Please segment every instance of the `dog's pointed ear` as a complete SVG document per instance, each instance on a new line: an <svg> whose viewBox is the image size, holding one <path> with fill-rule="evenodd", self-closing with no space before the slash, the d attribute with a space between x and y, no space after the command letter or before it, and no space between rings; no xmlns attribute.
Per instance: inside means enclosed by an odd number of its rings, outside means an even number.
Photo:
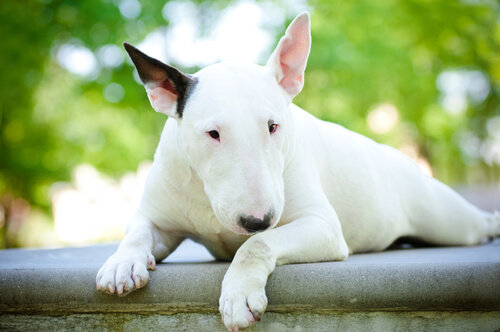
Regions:
<svg viewBox="0 0 500 332"><path fill-rule="evenodd" d="M138 72L139 76L145 87L152 106L156 111L178 119L182 118L182 114L186 98L190 88L196 83L195 79L168 65L143 53L133 46L127 43L123 43L125 48L133 62Z"/></svg>
<svg viewBox="0 0 500 332"><path fill-rule="evenodd" d="M287 29L285 34L278 43L278 45L268 61L266 66L271 70L280 86L284 89L291 98L295 97L302 89L304 82L304 74L310 50L311 43L310 24L310 16L308 12L303 12L297 16Z"/></svg>

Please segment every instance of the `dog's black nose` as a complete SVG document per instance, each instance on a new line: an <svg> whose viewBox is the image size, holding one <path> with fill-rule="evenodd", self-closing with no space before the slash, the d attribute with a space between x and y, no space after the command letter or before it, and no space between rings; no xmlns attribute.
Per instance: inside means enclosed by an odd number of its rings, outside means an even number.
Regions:
<svg viewBox="0 0 500 332"><path fill-rule="evenodd" d="M272 208L264 217L262 220L253 216L241 215L238 220L238 224L242 227L249 233L254 233L262 231L268 229L274 217L274 212Z"/></svg>

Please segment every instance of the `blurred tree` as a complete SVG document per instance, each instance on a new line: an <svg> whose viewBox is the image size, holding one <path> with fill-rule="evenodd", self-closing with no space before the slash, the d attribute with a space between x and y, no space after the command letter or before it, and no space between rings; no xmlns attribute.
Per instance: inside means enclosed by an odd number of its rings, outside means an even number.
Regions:
<svg viewBox="0 0 500 332"><path fill-rule="evenodd" d="M490 160L487 166L484 161L488 148L487 122L500 114L500 51L499 4L493 1L407 1L385 0L376 1L362 0L348 2L320 0L310 2L314 10L312 25L313 44L308 66L305 88L294 101L321 118L340 123L353 130L374 138L378 141L398 147L408 144L415 144L421 154L429 160L437 177L448 183L465 182L498 182L500 156L496 153L496 163ZM370 113L382 104L394 105L397 110L398 121L392 130L381 133L370 127ZM437 84L447 71L456 74L441 85L462 87L462 94L454 95L462 105L447 105L451 108L446 110L446 102L452 101L439 90ZM476 138L476 150L472 159L465 146L467 137ZM481 101L469 92L474 89L486 95ZM477 75L477 80L468 80ZM467 93L465 104L462 98ZM495 152L490 148L490 156Z"/></svg>
<svg viewBox="0 0 500 332"><path fill-rule="evenodd" d="M23 197L32 198L31 191L37 184L52 180L54 176L49 176L43 169L37 166L40 154L47 141L45 136L46 128L41 128L30 121L32 112L32 93L42 77L43 67L49 54L50 40L53 35L46 31L48 24L46 17L46 11L41 3L32 2L2 1L0 5L0 20L2 24L0 31L0 38L2 46L0 57L3 68L0 77L0 136L0 203L7 219L12 213L11 209L15 197ZM6 226L1 229L6 232Z"/></svg>
<svg viewBox="0 0 500 332"><path fill-rule="evenodd" d="M492 140L492 119L499 116L500 62L499 7L494 1L410 1L381 0L335 1L311 0L313 46L307 70L305 90L294 101L318 117L335 122L396 147L412 146L430 162L437 177L448 182L481 181L498 181L498 165L474 150L488 151L499 144ZM138 45L155 28L169 25L163 14L165 0L111 0L89 1L53 0L26 1L4 0L0 2L0 61L4 65L0 79L0 223L3 234L16 227L31 204L50 213L49 187L56 181L67 181L77 164L90 163L102 171L115 175L137 167L141 160L152 158L165 118L149 109L146 95L132 78L132 68L122 51L116 51L124 40ZM451 113L446 107L445 94L436 82L469 78L469 84L475 73L487 80L487 96L481 100L469 94L464 109ZM221 10L234 1L198 1L191 1L196 8L203 32L209 29ZM72 73L63 65L69 59L67 50L78 50L77 54L95 62L94 67L85 69L81 60L80 72ZM270 1L284 9L277 15L289 14L288 21L297 13L286 11L287 2ZM0 246L16 246L15 239L1 235ZM101 55L110 51L118 61L107 63ZM380 130L374 127L380 121L387 128ZM272 31L275 39L284 31ZM181 68L193 73L197 68ZM270 2L258 1L259 5L266 6ZM487 167L485 159L494 164Z"/></svg>
<svg viewBox="0 0 500 332"><path fill-rule="evenodd" d="M147 99L131 77L132 67L120 65L115 68L103 68L94 77L83 77L70 74L58 65L56 60L58 47L66 44L85 47L94 52L103 45L121 45L124 40L139 41L153 28L165 23L161 13L164 1L142 1L141 16L135 20L128 19L121 14L118 1L97 1L79 2L55 0L27 1L5 0L0 3L0 38L2 45L0 59L4 66L0 80L1 115L0 120L0 201L7 219L3 232L8 232L9 218L13 214L12 205L19 196L48 212L50 207L49 188L55 181L68 180L74 166L85 162L93 164L106 172L123 172L128 169L135 169L140 161L151 157L165 118L155 116L154 112L143 112L147 106ZM113 103L104 100L103 91L112 82L120 82L119 89L128 91L121 100ZM17 243L4 243L3 246L13 246Z"/></svg>

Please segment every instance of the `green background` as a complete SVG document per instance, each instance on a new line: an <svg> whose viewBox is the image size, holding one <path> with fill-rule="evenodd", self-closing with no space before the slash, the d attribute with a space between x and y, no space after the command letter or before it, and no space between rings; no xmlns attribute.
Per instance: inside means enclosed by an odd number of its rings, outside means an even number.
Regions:
<svg viewBox="0 0 500 332"><path fill-rule="evenodd" d="M397 148L410 144L432 167L434 176L451 185L499 184L500 139L492 120L500 116L500 5L494 1L407 0L347 1L321 0L306 3L312 15L313 45L307 68L305 88L295 99L296 104L323 119L334 122ZM120 46L124 40L136 45L158 26L169 26L161 12L166 1L143 0L139 17L132 20L122 17L116 1L32 1L2 0L0 4L0 210L2 216L0 248L25 245L16 234L24 218L16 215L20 202L39 214L47 228L52 224L50 190L55 182L71 180L71 173L77 165L88 163L111 177L118 177L131 170L135 170L142 161L152 159L166 117L151 110L144 89L132 78L133 68L128 61L115 68L102 68L97 76L85 79L71 74L58 64L56 50L62 45L76 41L94 52L107 43ZM479 72L488 82L489 92L485 99L478 101L467 94L466 108L456 114L447 111L440 102L444 96L437 83L439 75L450 71L464 73ZM373 133L367 121L368 114L380 104L391 104L398 110L399 120L389 132L382 134ZM229 1L193 1L198 9L198 17L208 31L223 9L235 2ZM274 1L273 6L280 7L285 18L283 26L272 31L275 42L297 13L284 1ZM103 91L111 82L119 82L126 92L119 102L108 102L103 95ZM187 73L195 73L200 68L187 68L171 63ZM485 157L485 151L494 151L497 159ZM263 64L271 50L261 58Z"/></svg>

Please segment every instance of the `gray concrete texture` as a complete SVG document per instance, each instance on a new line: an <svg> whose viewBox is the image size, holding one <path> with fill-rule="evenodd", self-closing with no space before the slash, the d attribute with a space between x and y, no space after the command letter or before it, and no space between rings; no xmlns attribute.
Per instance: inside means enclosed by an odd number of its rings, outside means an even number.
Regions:
<svg viewBox="0 0 500 332"><path fill-rule="evenodd" d="M408 332L420 331L425 332L477 332L484 331L497 332L500 327L500 316L494 312L425 312L339 312L332 314L323 314L307 312L301 313L288 313L284 314L272 312L265 313L261 321L247 331L258 332L333 332L337 331L370 332L376 331L385 332L395 331ZM13 331L80 331L84 332L93 331L190 331L226 331L220 319L220 315L213 313L183 313L167 315L161 314L99 313L75 314L61 316L49 315L43 316L6 314L0 316L0 330Z"/></svg>
<svg viewBox="0 0 500 332"><path fill-rule="evenodd" d="M353 255L343 262L314 263L279 266L270 277L266 290L269 300L267 313L255 329L262 331L295 330L325 330L329 326L345 326L345 330L374 330L367 327L392 327L384 330L405 330L414 323L422 328L413 330L434 330L446 331L453 326L465 331L500 329L500 238L486 245L469 247L404 249L375 253ZM172 330L224 330L217 312L221 281L229 263L215 262L201 246L187 241L165 262L157 265L147 286L124 297L109 296L95 289L95 275L100 267L116 248L116 244L48 250L32 250L20 249L0 251L0 330L60 330L71 329L96 330L148 330L159 324Z"/></svg>

